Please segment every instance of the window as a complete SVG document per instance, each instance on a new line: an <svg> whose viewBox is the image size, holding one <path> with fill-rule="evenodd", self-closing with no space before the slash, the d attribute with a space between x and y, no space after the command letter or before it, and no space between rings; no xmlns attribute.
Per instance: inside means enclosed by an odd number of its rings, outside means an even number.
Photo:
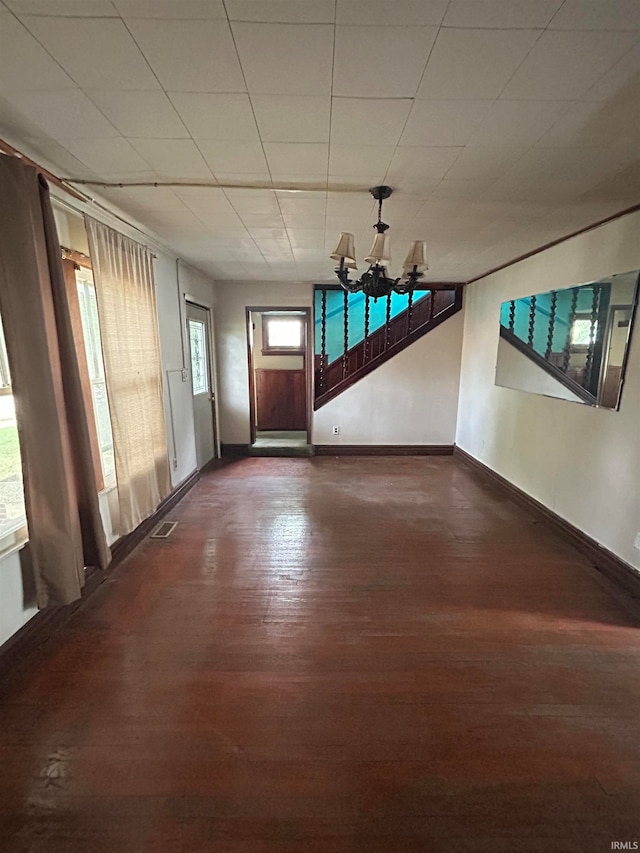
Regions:
<svg viewBox="0 0 640 853"><path fill-rule="evenodd" d="M206 335L206 331L204 322L198 320L188 319L190 343L193 395L208 393L209 389L207 357Z"/></svg>
<svg viewBox="0 0 640 853"><path fill-rule="evenodd" d="M574 320L571 329L571 343L572 349L581 348L588 348L597 339L597 328L598 324L596 319L593 328L593 337L592 334L592 323L590 315L577 315Z"/></svg>
<svg viewBox="0 0 640 853"><path fill-rule="evenodd" d="M105 378L96 297L92 271L84 266L75 270L75 275L84 342L87 369L91 400L95 422L95 428L104 487L115 484L115 462L112 431Z"/></svg>
<svg viewBox="0 0 640 853"><path fill-rule="evenodd" d="M304 317L296 314L274 314L262 313L262 355L304 355Z"/></svg>
<svg viewBox="0 0 640 853"><path fill-rule="evenodd" d="M14 402L3 330L0 321L0 551L8 550L27 541L27 532L22 475L22 469Z"/></svg>

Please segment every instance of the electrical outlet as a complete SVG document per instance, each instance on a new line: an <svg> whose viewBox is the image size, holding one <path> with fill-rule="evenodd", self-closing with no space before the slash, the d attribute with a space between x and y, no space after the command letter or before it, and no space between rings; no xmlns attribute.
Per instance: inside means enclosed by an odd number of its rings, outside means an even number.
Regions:
<svg viewBox="0 0 640 853"><path fill-rule="evenodd" d="M634 548L638 550L640 550L640 530L636 535L634 542Z"/></svg>
<svg viewBox="0 0 640 853"><path fill-rule="evenodd" d="M339 435L340 433L340 426L334 426L333 429L333 435Z"/></svg>

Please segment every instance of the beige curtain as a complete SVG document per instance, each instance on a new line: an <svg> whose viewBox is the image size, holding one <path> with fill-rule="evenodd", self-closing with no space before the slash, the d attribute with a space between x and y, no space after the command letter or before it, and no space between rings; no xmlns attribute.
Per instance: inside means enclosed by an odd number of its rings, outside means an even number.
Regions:
<svg viewBox="0 0 640 853"><path fill-rule="evenodd" d="M29 540L38 606L63 605L80 598L85 566L107 567L110 558L99 511L88 427L61 262L60 249L46 182L36 169L12 157L0 156L0 304L16 406L24 476L25 503L29 530Z"/></svg>
<svg viewBox="0 0 640 853"><path fill-rule="evenodd" d="M146 248L107 226L89 217L85 217L95 283L113 435L117 484L120 512L119 535L130 532L152 513L171 490L163 402L161 366L152 257Z"/></svg>

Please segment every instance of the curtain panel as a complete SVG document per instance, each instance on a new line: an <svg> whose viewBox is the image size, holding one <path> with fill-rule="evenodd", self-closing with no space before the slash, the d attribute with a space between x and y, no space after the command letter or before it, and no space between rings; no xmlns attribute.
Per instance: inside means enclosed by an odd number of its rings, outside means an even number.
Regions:
<svg viewBox="0 0 640 853"><path fill-rule="evenodd" d="M117 486L120 513L119 534L123 535L133 530L154 511L171 490L164 411L160 352L152 256L146 248L104 224L85 216L94 276L113 435Z"/></svg>
<svg viewBox="0 0 640 853"><path fill-rule="evenodd" d="M61 261L61 254L46 180L33 168L10 156L0 156L0 303L16 407L22 462L29 543L38 607L67 604L81 597L85 566L107 567L110 558L99 509L88 425Z"/></svg>

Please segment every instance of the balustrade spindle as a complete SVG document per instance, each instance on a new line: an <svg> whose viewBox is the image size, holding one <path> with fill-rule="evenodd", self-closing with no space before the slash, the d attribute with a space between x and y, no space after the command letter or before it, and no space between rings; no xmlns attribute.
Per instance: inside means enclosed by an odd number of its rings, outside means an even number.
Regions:
<svg viewBox="0 0 640 853"><path fill-rule="evenodd" d="M594 285L590 321L589 341L587 349L585 367L584 382L583 384L585 388L590 388L591 382L595 347L597 324L601 289L600 285Z"/></svg>
<svg viewBox="0 0 640 853"><path fill-rule="evenodd" d="M530 299L530 311L529 315L528 338L528 345L533 348L534 342L534 336L536 313L536 297L534 294Z"/></svg>
<svg viewBox="0 0 640 853"><path fill-rule="evenodd" d="M391 319L391 294L387 295L386 311L385 334L385 342L384 346L386 352L390 345Z"/></svg>
<svg viewBox="0 0 640 853"><path fill-rule="evenodd" d="M547 340L547 345L545 353L545 358L549 361L552 351L555 326L555 322L557 302L557 292L552 290L551 294L548 335Z"/></svg>
<svg viewBox="0 0 640 853"><path fill-rule="evenodd" d="M409 291L408 297L407 316L407 335L411 332L412 321L413 305L413 291Z"/></svg>
<svg viewBox="0 0 640 853"><path fill-rule="evenodd" d="M326 382L326 363L327 359L326 352L326 325L327 293L326 289L322 289L321 306L321 353L319 377L319 389L321 393L325 390Z"/></svg>
<svg viewBox="0 0 640 853"><path fill-rule="evenodd" d="M369 332L370 318L370 298L367 294L365 298L364 317L364 338L363 361L365 363L369 360L370 350Z"/></svg>
<svg viewBox="0 0 640 853"><path fill-rule="evenodd" d="M510 300L509 321L509 330L514 334L515 326L515 322L516 304L515 300Z"/></svg>
<svg viewBox="0 0 640 853"><path fill-rule="evenodd" d="M344 291L344 340L343 359L342 368L343 378L348 377L348 313L349 307L348 296L348 292Z"/></svg>
<svg viewBox="0 0 640 853"><path fill-rule="evenodd" d="M575 287L570 290L572 290L572 295L568 323L568 328L563 355L563 359L562 370L567 374L571 357L571 347L572 343L571 338L573 326L575 320L577 308L577 304L579 293L579 287Z"/></svg>
<svg viewBox="0 0 640 853"><path fill-rule="evenodd" d="M431 321L433 320L435 313L435 299L436 291L431 290L429 294L429 307L428 320Z"/></svg>

